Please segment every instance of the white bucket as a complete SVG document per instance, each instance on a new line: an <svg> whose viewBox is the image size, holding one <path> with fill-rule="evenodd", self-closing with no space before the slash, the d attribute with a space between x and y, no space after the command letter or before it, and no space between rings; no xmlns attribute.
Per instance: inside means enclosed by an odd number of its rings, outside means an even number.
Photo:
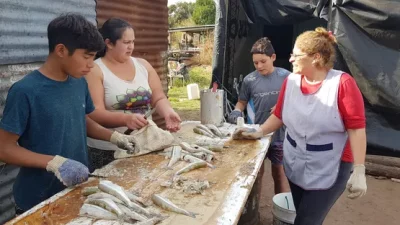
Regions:
<svg viewBox="0 0 400 225"><path fill-rule="evenodd" d="M273 216L273 225L289 225L294 224L295 216L296 218L296 213L295 209L291 192L285 192L287 193L282 193L278 194L273 197L273 206L272 210Z"/></svg>
<svg viewBox="0 0 400 225"><path fill-rule="evenodd" d="M200 113L201 123L204 124L212 124L218 127L218 126L222 126L224 122L224 107L223 109L224 103L224 91L220 89L217 89L215 93L214 91L213 93L211 89L200 90L200 99L201 103L200 108L201 108Z"/></svg>

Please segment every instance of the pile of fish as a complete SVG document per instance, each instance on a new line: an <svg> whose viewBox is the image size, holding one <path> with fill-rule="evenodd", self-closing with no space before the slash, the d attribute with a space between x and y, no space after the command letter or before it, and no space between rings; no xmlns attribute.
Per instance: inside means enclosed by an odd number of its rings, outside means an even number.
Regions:
<svg viewBox="0 0 400 225"><path fill-rule="evenodd" d="M199 168L205 167L209 167L213 169L216 167L211 163L215 156L215 152L222 151L223 147L222 145L218 146L211 146L208 148L204 147L194 144L190 144L186 142L181 142L179 145L175 145L165 149L164 151L158 154L163 155L170 160L167 166L168 169L172 169L175 164L180 160L188 162L189 164L175 173L175 175L179 175L190 171Z"/></svg>
<svg viewBox="0 0 400 225"><path fill-rule="evenodd" d="M106 225L115 225L119 224L124 225L132 224L139 225L153 225L164 219L159 213L152 212L145 207L143 199L125 190L120 186L108 180L100 180L99 185L98 186L88 187L84 188L82 192L87 198L80 210L79 214L81 217L69 222L68 225L82 224L99 225L103 224Z"/></svg>
<svg viewBox="0 0 400 225"><path fill-rule="evenodd" d="M193 132L198 134L206 136L212 138L225 138L229 136L231 134L225 134L218 129L215 125L211 124L204 124L206 125L201 124L197 124L196 127L193 128Z"/></svg>
<svg viewBox="0 0 400 225"><path fill-rule="evenodd" d="M69 222L67 225L133 225L154 225L165 219L166 217L145 207L145 202L142 198L131 193L125 190L120 186L108 180L100 180L99 186L87 187L82 190L82 194L87 197L79 212L79 217ZM153 194L152 199L153 203L163 209L169 211L189 216L195 218L195 213L182 209L167 199L157 194Z"/></svg>

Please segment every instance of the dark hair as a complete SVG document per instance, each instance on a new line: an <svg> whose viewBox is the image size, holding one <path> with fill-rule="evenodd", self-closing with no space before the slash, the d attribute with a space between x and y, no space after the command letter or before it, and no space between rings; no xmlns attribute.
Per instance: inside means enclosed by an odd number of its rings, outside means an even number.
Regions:
<svg viewBox="0 0 400 225"><path fill-rule="evenodd" d="M102 36L103 36L103 40L109 39L112 44L115 44L117 40L119 40L122 36L124 31L128 28L133 28L128 22L122 19L118 18L111 18L106 21L105 22L99 30ZM106 48L102 51L97 53L96 57L102 57L104 56L106 52Z"/></svg>
<svg viewBox="0 0 400 225"><path fill-rule="evenodd" d="M270 57L274 54L275 54L275 51L270 41L267 37L263 37L255 42L252 47L251 52L253 54L264 54Z"/></svg>
<svg viewBox="0 0 400 225"><path fill-rule="evenodd" d="M64 14L52 20L49 24L47 30L48 34L49 52L51 53L55 50L56 45L61 44L65 45L68 50L70 55L72 55L76 49L84 49L90 52L95 52L99 51L103 49L105 45L103 40L95 25L90 22L84 17L80 15L76 14L69 14Z"/></svg>

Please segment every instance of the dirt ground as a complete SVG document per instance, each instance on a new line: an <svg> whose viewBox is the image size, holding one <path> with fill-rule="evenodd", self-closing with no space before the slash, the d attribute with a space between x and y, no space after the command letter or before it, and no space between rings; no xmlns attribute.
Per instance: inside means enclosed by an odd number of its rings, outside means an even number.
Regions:
<svg viewBox="0 0 400 225"><path fill-rule="evenodd" d="M396 225L400 224L400 183L397 183L390 180L381 180L368 176L367 181L368 188L367 195L358 200L351 200L346 197L347 193L345 192L332 208L323 225ZM265 225L271 225L273 217L271 212L272 208L273 186L273 181L270 172L270 164L268 160L266 160L264 176L262 182L263 190L261 195L260 206L259 210L261 219L260 224ZM199 120L199 111L177 111L183 120Z"/></svg>

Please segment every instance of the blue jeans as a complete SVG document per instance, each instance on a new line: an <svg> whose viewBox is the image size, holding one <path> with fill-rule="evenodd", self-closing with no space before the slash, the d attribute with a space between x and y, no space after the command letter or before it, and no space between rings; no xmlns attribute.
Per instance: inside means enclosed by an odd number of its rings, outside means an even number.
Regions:
<svg viewBox="0 0 400 225"><path fill-rule="evenodd" d="M352 168L352 163L345 162L341 162L339 171L337 179L334 185L330 189L324 190L305 190L289 181L290 186L296 211L296 216L295 220L294 225L322 225L325 218L331 208L344 191L346 187L347 182L350 176Z"/></svg>

